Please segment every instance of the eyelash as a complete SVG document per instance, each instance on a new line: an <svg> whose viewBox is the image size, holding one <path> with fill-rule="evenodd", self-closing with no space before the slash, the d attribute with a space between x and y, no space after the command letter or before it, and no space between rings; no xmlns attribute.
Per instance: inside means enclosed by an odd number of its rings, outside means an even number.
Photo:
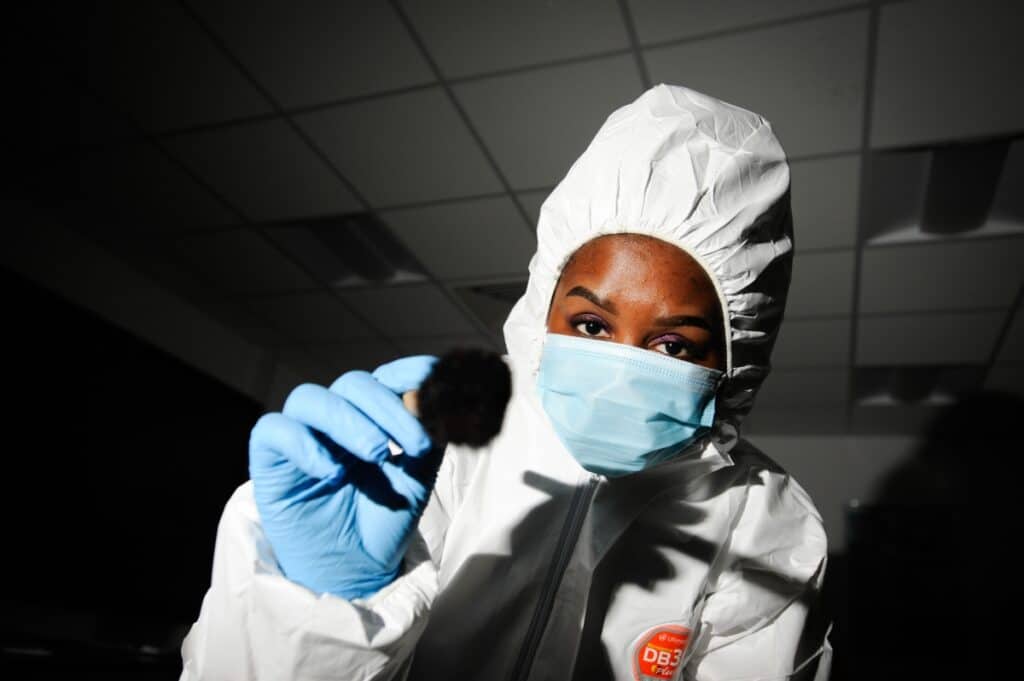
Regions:
<svg viewBox="0 0 1024 681"><path fill-rule="evenodd" d="M692 347L687 343L681 340L674 339L672 340L666 340L656 344L656 347L661 345L676 344L680 346L680 351L676 354L669 353L667 349L663 354L673 357L680 358L691 358L695 356Z"/></svg>
<svg viewBox="0 0 1024 681"><path fill-rule="evenodd" d="M582 315L575 318L571 321L571 325L576 328L585 324L598 324L602 330L607 332L609 330L607 325L600 318L590 315ZM591 334L584 331L579 332L590 337L596 337L596 334Z"/></svg>
<svg viewBox="0 0 1024 681"><path fill-rule="evenodd" d="M675 344L681 346L678 354L672 354L666 351L662 353L672 357L683 358L695 355L694 349L691 344L684 339L678 336L674 336L669 340L662 340L653 347L657 347L662 345ZM586 324L596 324L600 326L602 331L607 332L609 329L607 324L598 317L590 315L581 315L572 319L570 323L579 332L588 337L601 337L596 334L590 334L583 330L577 328Z"/></svg>

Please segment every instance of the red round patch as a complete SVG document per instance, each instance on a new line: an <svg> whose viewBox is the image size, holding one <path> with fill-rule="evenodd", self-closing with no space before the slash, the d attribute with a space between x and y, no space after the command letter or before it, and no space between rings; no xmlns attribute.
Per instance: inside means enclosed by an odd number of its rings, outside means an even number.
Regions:
<svg viewBox="0 0 1024 681"><path fill-rule="evenodd" d="M634 678L638 681L660 681L672 679L682 660L691 632L689 628L679 625L668 624L655 627L643 633L635 646L633 658Z"/></svg>

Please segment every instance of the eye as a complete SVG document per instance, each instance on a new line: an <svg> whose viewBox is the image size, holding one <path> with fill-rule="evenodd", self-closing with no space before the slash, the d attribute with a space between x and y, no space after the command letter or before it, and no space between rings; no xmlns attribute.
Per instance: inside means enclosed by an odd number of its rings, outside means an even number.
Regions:
<svg viewBox="0 0 1024 681"><path fill-rule="evenodd" d="M687 344L679 340L665 340L654 345L654 350L675 357L686 358L691 356L691 351Z"/></svg>
<svg viewBox="0 0 1024 681"><path fill-rule="evenodd" d="M605 337L609 336L604 323L594 319L585 319L574 322L574 328L582 334L594 337Z"/></svg>

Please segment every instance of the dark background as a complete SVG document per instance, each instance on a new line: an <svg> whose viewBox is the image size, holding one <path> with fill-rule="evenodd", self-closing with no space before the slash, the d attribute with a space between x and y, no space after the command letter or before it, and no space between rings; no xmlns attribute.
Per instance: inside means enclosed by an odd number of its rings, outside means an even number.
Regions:
<svg viewBox="0 0 1024 681"><path fill-rule="evenodd" d="M102 320L7 271L0 271L0 298L5 313L4 356L20 358L6 366L2 407L7 441L0 508L5 527L0 622L3 668L30 676L44 672L71 679L83 671L119 678L175 678L180 670L179 642L196 616L209 579L214 538L220 511L232 490L247 478L246 447L249 430L262 411L261 405Z"/></svg>

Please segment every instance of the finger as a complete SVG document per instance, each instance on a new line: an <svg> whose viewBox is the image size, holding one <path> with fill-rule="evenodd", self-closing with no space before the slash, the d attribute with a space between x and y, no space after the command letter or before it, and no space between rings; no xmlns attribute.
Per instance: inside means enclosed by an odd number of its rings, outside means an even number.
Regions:
<svg viewBox="0 0 1024 681"><path fill-rule="evenodd" d="M379 462L388 456L388 436L370 417L343 397L320 386L304 383L291 392L285 403L283 410L284 415L321 432L344 449L359 458L368 461Z"/></svg>
<svg viewBox="0 0 1024 681"><path fill-rule="evenodd" d="M395 392L400 394L410 390L415 390L420 386L429 374L438 358L430 355L418 355L403 358L384 364L373 371L372 375L376 380Z"/></svg>
<svg viewBox="0 0 1024 681"><path fill-rule="evenodd" d="M438 469L443 458L443 451L436 449L419 458L403 457L382 463L381 469L393 491L405 499L408 504L407 508L392 508L382 506L366 495L358 495L356 503L356 525L363 539L363 547L370 555L384 563L391 556L404 555L404 547L427 504L435 483Z"/></svg>
<svg viewBox="0 0 1024 681"><path fill-rule="evenodd" d="M280 413L269 413L262 416L251 432L249 446L249 470L252 479L272 488L286 490L299 482L303 476L319 479L327 479L344 473L344 468L313 435L306 426Z"/></svg>
<svg viewBox="0 0 1024 681"><path fill-rule="evenodd" d="M385 432L410 456L421 456L432 447L430 438L417 418L408 411L397 394L376 380L371 374L361 371L351 371L343 375L332 384L330 391L342 397L354 406Z"/></svg>

